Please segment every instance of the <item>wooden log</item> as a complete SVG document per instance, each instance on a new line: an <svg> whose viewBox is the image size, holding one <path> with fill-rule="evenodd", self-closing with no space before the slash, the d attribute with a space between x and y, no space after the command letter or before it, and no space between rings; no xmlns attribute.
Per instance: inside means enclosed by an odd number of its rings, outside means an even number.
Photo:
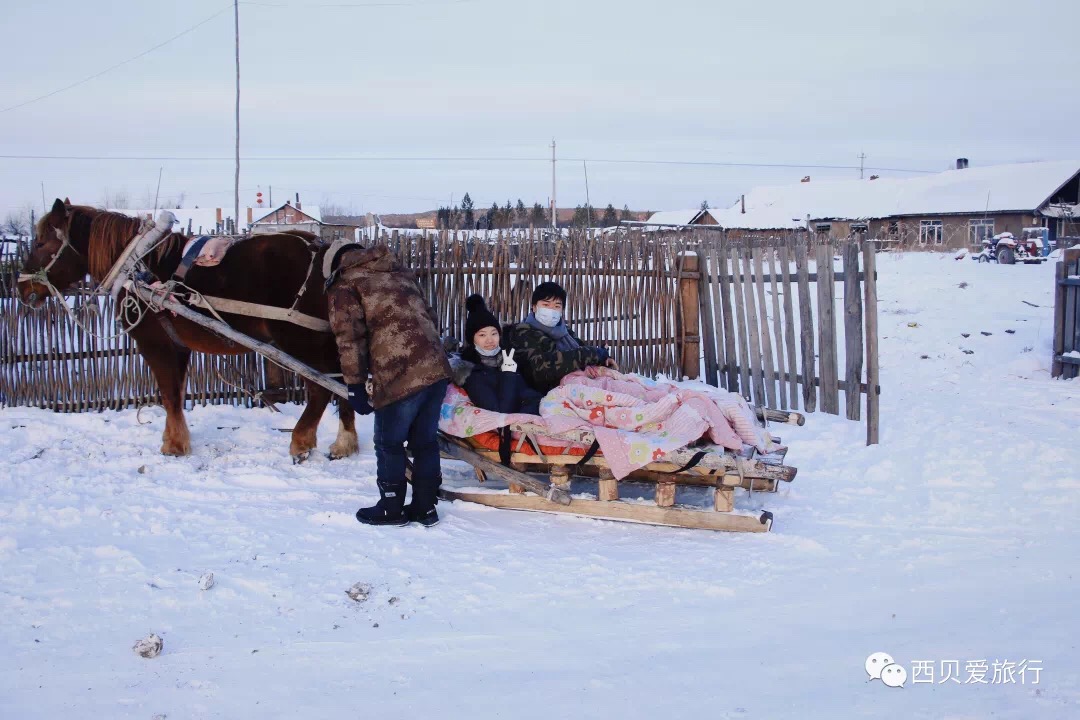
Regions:
<svg viewBox="0 0 1080 720"><path fill-rule="evenodd" d="M861 416L861 393L856 390L862 380L863 354L863 317L862 308L863 298L858 279L859 247L856 241L847 241L843 248L843 265L845 270L844 293L844 340L845 344L846 416L848 420L859 420Z"/></svg>
<svg viewBox="0 0 1080 720"><path fill-rule="evenodd" d="M839 414L838 368L836 346L835 295L831 273L822 273L822 267L832 268L832 246L826 242L817 246L817 263L819 278L817 286L818 293L819 353L821 373L821 407L823 411L832 414Z"/></svg>
<svg viewBox="0 0 1080 720"><path fill-rule="evenodd" d="M813 381L816 375L813 313L809 288L808 267L809 261L807 247L800 241L795 247L796 264L800 311L800 335L803 409L807 412L815 412L817 407L817 388Z"/></svg>
<svg viewBox="0 0 1080 720"><path fill-rule="evenodd" d="M678 256L679 280L679 325L681 372L683 379L697 379L699 375L700 361L699 317L698 278L699 259L696 252L684 252Z"/></svg>
<svg viewBox="0 0 1080 720"><path fill-rule="evenodd" d="M511 480L507 482L509 491L512 494L525 494L525 487L519 483ZM520 473L525 473L528 467L521 463L511 463L511 468Z"/></svg>
<svg viewBox="0 0 1080 720"><path fill-rule="evenodd" d="M755 413L759 419L771 422L776 422L801 426L805 425L805 416L800 413L792 411L784 411L767 408L756 407Z"/></svg>
<svg viewBox="0 0 1080 720"><path fill-rule="evenodd" d="M734 507L734 493L733 488L725 486L720 486L715 489L714 494L714 509L718 512L728 513L733 511Z"/></svg>
<svg viewBox="0 0 1080 720"><path fill-rule="evenodd" d="M598 468L598 474L599 478L598 485L598 498L602 501L616 501L619 497L618 482L609 468Z"/></svg>
<svg viewBox="0 0 1080 720"><path fill-rule="evenodd" d="M878 444L880 411L879 387L878 322L877 308L878 304L876 285L876 250L874 244L864 241L863 250L863 265L866 276L864 287L864 311L867 371L866 377L867 389L866 397L867 419L867 445Z"/></svg>
<svg viewBox="0 0 1080 720"><path fill-rule="evenodd" d="M670 482L661 482L657 484L655 494L655 502L658 507L672 507L675 503L676 483Z"/></svg>
<svg viewBox="0 0 1080 720"><path fill-rule="evenodd" d="M774 518L770 512L749 515L729 513L722 513L673 507L664 508L655 506L622 502L609 502L575 499L570 506L561 506L532 495L515 495L496 493L475 493L444 488L439 493L444 499L471 502L492 507L528 511L549 512L665 526L722 531L745 532L769 532Z"/></svg>
<svg viewBox="0 0 1080 720"><path fill-rule="evenodd" d="M553 487L559 488L565 491L569 491L571 483L570 478L570 473L566 465L554 464L551 470L551 482Z"/></svg>

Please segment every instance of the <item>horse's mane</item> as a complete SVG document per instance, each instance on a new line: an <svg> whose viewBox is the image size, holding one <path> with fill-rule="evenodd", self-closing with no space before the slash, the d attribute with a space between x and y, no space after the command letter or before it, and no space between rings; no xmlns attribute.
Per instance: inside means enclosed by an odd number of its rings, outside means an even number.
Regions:
<svg viewBox="0 0 1080 720"><path fill-rule="evenodd" d="M85 206L71 206L71 231L75 232L77 226L89 223L88 242L86 255L90 275L97 280L103 279L119 256L139 231L143 221L123 214ZM174 233L162 241L155 250L154 259L160 262L166 255L182 247L183 237Z"/></svg>

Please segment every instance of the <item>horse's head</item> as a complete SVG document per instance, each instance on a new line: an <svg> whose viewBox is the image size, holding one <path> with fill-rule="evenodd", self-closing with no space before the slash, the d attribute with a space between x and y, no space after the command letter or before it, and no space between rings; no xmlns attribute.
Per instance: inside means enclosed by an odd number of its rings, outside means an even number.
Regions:
<svg viewBox="0 0 1080 720"><path fill-rule="evenodd" d="M21 300L34 307L39 307L51 296L50 285L60 291L70 288L85 276L88 270L86 256L85 237L72 241L72 221L75 213L70 201L57 199L50 211L41 218L36 227L36 239L24 264L18 280L18 288Z"/></svg>

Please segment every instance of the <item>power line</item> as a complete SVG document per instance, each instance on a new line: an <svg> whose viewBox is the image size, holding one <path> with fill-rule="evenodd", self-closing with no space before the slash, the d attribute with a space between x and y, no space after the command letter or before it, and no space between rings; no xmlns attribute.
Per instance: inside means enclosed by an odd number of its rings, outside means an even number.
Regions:
<svg viewBox="0 0 1080 720"><path fill-rule="evenodd" d="M448 156L247 156L241 159L249 162L258 161L286 162L297 161L324 162L492 162L496 163L519 162L551 162L551 158L530 157ZM858 170L861 165L842 165L791 163L770 163L635 159L590 158L572 157L564 161L619 164L669 165L678 166L771 168L782 169L813 169ZM232 157L216 156L98 156L26 155L7 154L0 155L1 159L96 161L234 161ZM934 174L940 171L908 168L864 167L868 170L891 172Z"/></svg>
<svg viewBox="0 0 1080 720"><path fill-rule="evenodd" d="M5 113L53 96L86 83L145 56L165 46L204 25L233 7L232 3L201 21L166 40L138 54L73 83L21 103L0 109L0 113Z"/></svg>

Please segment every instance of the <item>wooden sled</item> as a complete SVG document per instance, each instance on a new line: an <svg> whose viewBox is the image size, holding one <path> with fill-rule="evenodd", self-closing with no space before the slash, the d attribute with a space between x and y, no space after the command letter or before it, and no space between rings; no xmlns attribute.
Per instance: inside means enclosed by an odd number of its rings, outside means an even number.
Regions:
<svg viewBox="0 0 1080 720"><path fill-rule="evenodd" d="M782 464L786 450L766 456L756 456L752 448L740 454L712 452L701 454L692 449L684 449L668 454L662 462L654 462L622 479L627 483L649 483L655 486L655 503L619 499L619 485L602 454L585 459L580 455L547 455L516 452L511 455L511 468L499 465L498 452L475 446L467 440L440 433L440 444L444 457L469 461L469 456L483 458L487 462L483 468L473 463L479 481L484 484L492 476L505 482L505 489L443 487L440 492L445 500L461 500L498 508L558 513L685 528L743 532L767 532L772 528L773 516L769 511L739 512L735 511L735 488L752 492L775 492L779 483L793 481L798 469ZM521 474L549 479L552 487L562 489L570 500L569 504L557 504L538 494L526 494L533 489L515 481ZM679 486L708 488L712 495L712 509L675 505L675 492ZM572 491L572 480L575 476L596 481L595 499ZM798 423L802 416L795 419L784 418L784 422Z"/></svg>

